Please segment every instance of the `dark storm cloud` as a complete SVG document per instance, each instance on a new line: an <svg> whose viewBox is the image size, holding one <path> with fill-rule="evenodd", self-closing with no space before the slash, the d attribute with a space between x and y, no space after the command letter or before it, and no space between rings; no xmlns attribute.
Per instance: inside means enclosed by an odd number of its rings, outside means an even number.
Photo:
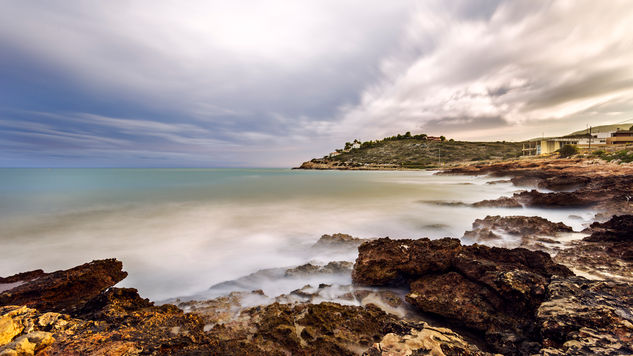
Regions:
<svg viewBox="0 0 633 356"><path fill-rule="evenodd" d="M560 84L543 89L526 103L526 109L535 109L563 104L570 101L594 97L633 88L633 78L629 69L625 68L614 68L607 70L600 70L593 72L589 71L580 75L577 77L571 78Z"/></svg>

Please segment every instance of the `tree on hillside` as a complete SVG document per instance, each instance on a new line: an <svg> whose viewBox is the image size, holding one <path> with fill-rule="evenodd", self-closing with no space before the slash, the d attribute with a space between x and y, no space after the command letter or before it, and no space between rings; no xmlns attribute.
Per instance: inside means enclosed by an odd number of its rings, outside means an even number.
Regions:
<svg viewBox="0 0 633 356"><path fill-rule="evenodd" d="M411 138L411 133L408 131L407 131L404 136L404 138Z"/></svg>
<svg viewBox="0 0 633 356"><path fill-rule="evenodd" d="M440 136L440 140L443 142L446 141L446 137L444 136Z"/></svg>

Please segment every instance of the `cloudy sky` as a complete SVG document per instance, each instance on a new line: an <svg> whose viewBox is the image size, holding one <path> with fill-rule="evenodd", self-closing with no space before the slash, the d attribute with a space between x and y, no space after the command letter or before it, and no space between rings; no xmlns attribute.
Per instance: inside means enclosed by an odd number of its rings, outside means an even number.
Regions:
<svg viewBox="0 0 633 356"><path fill-rule="evenodd" d="M394 1L348 0L156 1L3 0L0 4L0 166L6 166L289 167L342 146L345 141L375 139L407 131L472 140L519 140L537 136L562 134L587 127L633 119L633 1L463 0Z"/></svg>

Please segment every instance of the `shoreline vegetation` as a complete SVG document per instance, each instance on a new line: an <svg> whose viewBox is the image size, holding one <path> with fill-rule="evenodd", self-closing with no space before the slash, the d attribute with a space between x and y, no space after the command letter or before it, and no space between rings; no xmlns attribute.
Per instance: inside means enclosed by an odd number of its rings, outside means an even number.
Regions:
<svg viewBox="0 0 633 356"><path fill-rule="evenodd" d="M472 229L464 234L471 239L491 246L502 234L516 236L521 246L513 249L476 244L464 245L456 238L404 240L380 239L360 239L344 234L324 235L313 248L358 249L358 257L354 265L333 261L323 267L309 264L286 270L285 274L308 276L315 273L351 273L353 286L309 285L283 296L267 297L261 290L238 292L210 300L180 301L159 305L141 297L135 289L113 287L127 275L121 262L114 259L95 261L68 270L49 273L38 270L0 278L0 355L108 354L113 355L158 354L272 355L302 354L313 355L494 355L617 355L632 354L633 326L633 214L631 204L633 193L633 166L620 157L609 162L592 153L567 158L542 157L484 162L476 161L445 167L439 174L485 175L507 179L520 190L510 196L473 203L472 207L500 207L516 209L516 216L490 216L474 221ZM523 207L562 209L591 206L596 212L593 223L581 231L574 232L569 226L541 218L520 215ZM414 144L415 137L381 142L367 149L385 149L394 142ZM355 156L351 154L326 162L337 169L362 169L332 164ZM322 302L325 295L336 294L341 303ZM315 162L311 169L322 169Z"/></svg>

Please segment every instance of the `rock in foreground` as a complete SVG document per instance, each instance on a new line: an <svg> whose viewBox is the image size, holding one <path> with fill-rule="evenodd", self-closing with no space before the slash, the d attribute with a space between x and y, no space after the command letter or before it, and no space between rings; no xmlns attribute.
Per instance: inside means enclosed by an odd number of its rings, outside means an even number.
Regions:
<svg viewBox="0 0 633 356"><path fill-rule="evenodd" d="M46 273L38 270L0 279L0 289L3 283L12 282L14 286L0 293L0 305L25 305L43 311L50 311L68 313L73 313L84 304L118 282L122 280L127 276L127 272L122 271L122 263L114 259L93 261L68 270Z"/></svg>
<svg viewBox="0 0 633 356"><path fill-rule="evenodd" d="M353 280L361 285L379 285L408 284L411 290L406 299L423 312L435 314L482 335L486 342L494 351L506 354L524 354L539 351L539 331L535 326L536 311L546 297L547 287L553 275L571 276L569 269L553 262L547 254L519 248L510 250L476 245L462 246L457 239L392 240L385 238L363 244L359 249L359 256L354 267Z"/></svg>
<svg viewBox="0 0 633 356"><path fill-rule="evenodd" d="M206 324L211 320L193 313L185 313L174 305L167 304L158 306L140 297L135 289L110 287L106 291L101 288L107 284L111 285L123 274L120 263L113 259L93 262L68 270L47 274L41 271L2 279L3 284L26 282L1 294L9 299L17 289L21 305L0 305L0 355L189 355L193 354L206 355L356 355L365 353L372 355L393 355L396 349L406 353L435 354L488 355L451 330L432 327L426 323L405 321L374 306L346 306L326 302L318 304L303 303L283 304L276 303L249 308L230 318L211 318L215 324ZM80 290L78 284L85 284L86 295L77 294L72 300L61 285L71 286L74 291ZM73 313L46 312L29 306L34 305L65 310ZM23 291L31 291L30 300ZM42 288L38 295L37 286Z"/></svg>
<svg viewBox="0 0 633 356"><path fill-rule="evenodd" d="M633 303L632 284L607 281L591 281L581 277L575 277L565 278L555 277L549 285L547 299L538 309L537 317L543 340L544 349L540 353L544 355L633 355Z"/></svg>

